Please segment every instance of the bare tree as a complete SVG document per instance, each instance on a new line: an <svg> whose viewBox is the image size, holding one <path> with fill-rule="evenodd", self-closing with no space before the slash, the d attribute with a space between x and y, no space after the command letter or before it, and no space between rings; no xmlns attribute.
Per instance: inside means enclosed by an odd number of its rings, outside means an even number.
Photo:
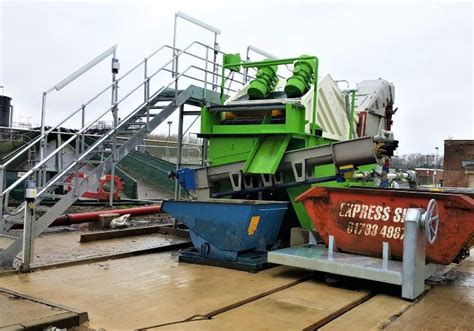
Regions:
<svg viewBox="0 0 474 331"><path fill-rule="evenodd" d="M434 154L410 153L412 154L405 154L398 156L392 158L391 163L391 167L396 168L402 170L406 170L418 168L434 168L436 163L436 168L442 169L443 165L443 157L439 155L437 161Z"/></svg>

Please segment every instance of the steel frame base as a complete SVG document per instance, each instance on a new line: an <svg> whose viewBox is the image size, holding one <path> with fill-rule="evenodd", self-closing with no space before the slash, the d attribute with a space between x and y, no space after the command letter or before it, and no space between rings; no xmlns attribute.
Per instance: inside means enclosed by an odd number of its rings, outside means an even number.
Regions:
<svg viewBox="0 0 474 331"><path fill-rule="evenodd" d="M230 261L206 257L201 255L194 247L183 251L179 254L179 262L183 262L197 264L220 267L255 273L268 268L272 266L267 263L267 253L254 251L239 254L236 261Z"/></svg>
<svg viewBox="0 0 474 331"><path fill-rule="evenodd" d="M323 245L319 245L314 242L299 246L290 247L274 251L268 252L268 263L272 263L302 268L339 275L352 277L391 284L401 286L402 290L401 296L406 299L413 300L423 293L425 289L424 281L440 269L440 266L436 264L417 264L416 269L404 267L404 263L400 261L389 260L389 252L388 245L384 245L384 258L378 258L345 253L333 251L334 243L334 238L331 238L329 248Z"/></svg>

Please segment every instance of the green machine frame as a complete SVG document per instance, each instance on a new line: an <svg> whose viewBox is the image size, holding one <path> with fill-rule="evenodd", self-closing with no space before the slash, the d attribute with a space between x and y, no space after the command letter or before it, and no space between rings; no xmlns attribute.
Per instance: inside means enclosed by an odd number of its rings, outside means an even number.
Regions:
<svg viewBox="0 0 474 331"><path fill-rule="evenodd" d="M316 56L304 56L292 58L251 62L224 61L222 68L221 95L221 106L204 106L201 111L201 131L199 136L208 139L208 166L211 167L236 162L245 161L243 173L260 174L270 174L274 175L283 155L287 151L330 143L334 141L322 137L323 128L317 126L318 59ZM298 61L309 61L312 65L312 84L313 94L309 134L305 129L308 123L306 113L308 109L299 104L273 99L276 104L264 104L250 101L246 104L246 108L238 108L240 112L250 111L264 114L259 124L222 124L225 112L233 112L235 108L231 104L225 105L225 97L226 71L237 71L241 68L257 68L293 64ZM302 204L294 202L295 198L310 187L309 185L286 189L302 228L313 228L312 222ZM314 172L317 178L336 176L336 169L333 165L317 166ZM278 109L284 112L284 123L271 123L272 105L277 105ZM352 185L350 181L340 183L334 181L315 185L346 187ZM354 108L354 102L352 98L352 113ZM240 60L239 56L233 58Z"/></svg>

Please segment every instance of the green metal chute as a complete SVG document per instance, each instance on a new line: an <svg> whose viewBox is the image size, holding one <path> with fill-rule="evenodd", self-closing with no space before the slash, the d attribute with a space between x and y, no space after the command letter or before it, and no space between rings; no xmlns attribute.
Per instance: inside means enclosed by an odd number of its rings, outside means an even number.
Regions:
<svg viewBox="0 0 474 331"><path fill-rule="evenodd" d="M284 136L273 136L270 138L264 136L260 137L251 152L245 164L243 171L244 173L265 174L275 174L278 167L291 139L291 135Z"/></svg>

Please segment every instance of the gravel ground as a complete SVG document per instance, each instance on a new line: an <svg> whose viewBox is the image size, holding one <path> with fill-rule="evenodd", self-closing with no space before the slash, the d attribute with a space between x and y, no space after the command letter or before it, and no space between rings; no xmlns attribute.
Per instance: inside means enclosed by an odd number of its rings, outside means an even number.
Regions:
<svg viewBox="0 0 474 331"><path fill-rule="evenodd" d="M64 214L83 213L97 211L102 211L106 212L107 210L116 209L120 209L140 207L135 205L126 205L110 207L108 206L88 206L72 205ZM133 220L140 221L146 221L150 223L157 223L159 224L172 222L172 217L165 213L158 213L160 214L155 214L135 216L131 217Z"/></svg>
<svg viewBox="0 0 474 331"><path fill-rule="evenodd" d="M134 216L130 217L128 223L128 227L137 227L150 225L157 224L168 224L173 222L173 218L169 215L165 213L158 213L156 214ZM110 207L108 206L90 206L72 205L64 214L83 213L97 211L102 211L107 212L107 210L140 207L135 205L126 205ZM51 233L75 231L81 231L83 232L98 231L88 225L92 223L81 223L79 224L74 224L66 226L57 226L48 228L44 233ZM12 232L16 232L18 230L12 230Z"/></svg>

